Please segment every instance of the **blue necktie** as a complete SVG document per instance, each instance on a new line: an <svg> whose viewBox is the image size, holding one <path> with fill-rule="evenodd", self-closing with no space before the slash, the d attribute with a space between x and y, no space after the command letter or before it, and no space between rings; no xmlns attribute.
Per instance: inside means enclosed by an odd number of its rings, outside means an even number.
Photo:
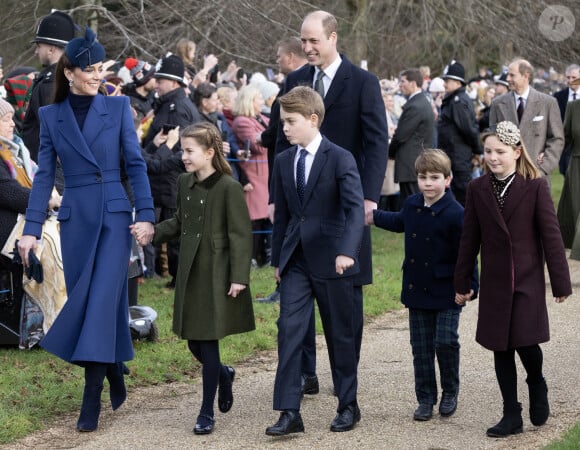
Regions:
<svg viewBox="0 0 580 450"><path fill-rule="evenodd" d="M305 159L308 151L304 148L300 150L300 155L297 163L296 178L296 183L297 193L300 200L302 202L304 197L305 187L306 182L305 179Z"/></svg>

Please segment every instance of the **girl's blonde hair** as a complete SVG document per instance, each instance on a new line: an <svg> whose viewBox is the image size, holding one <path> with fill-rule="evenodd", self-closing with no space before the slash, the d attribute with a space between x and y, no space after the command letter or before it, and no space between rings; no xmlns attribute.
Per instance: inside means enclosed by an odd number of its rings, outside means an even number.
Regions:
<svg viewBox="0 0 580 450"><path fill-rule="evenodd" d="M245 86L239 91L232 111L235 116L256 117L256 111L255 113L253 102L256 96L260 94L260 91L254 86L249 85Z"/></svg>
<svg viewBox="0 0 580 450"><path fill-rule="evenodd" d="M543 177L541 173L532 160L522 140L516 125L508 121L504 121L499 123L493 128L484 131L481 135L481 140L482 144L485 144L485 140L491 136L495 136L505 145L509 145L514 150L520 149L520 156L516 162L516 172L526 179L535 179ZM485 170L488 171L486 165Z"/></svg>
<svg viewBox="0 0 580 450"><path fill-rule="evenodd" d="M188 126L181 135L181 138L192 138L202 147L206 150L211 148L215 151L212 160L212 165L216 170L218 172L223 174L232 175L232 170L229 164L223 154L223 142L219 131L215 125L207 122L202 122Z"/></svg>

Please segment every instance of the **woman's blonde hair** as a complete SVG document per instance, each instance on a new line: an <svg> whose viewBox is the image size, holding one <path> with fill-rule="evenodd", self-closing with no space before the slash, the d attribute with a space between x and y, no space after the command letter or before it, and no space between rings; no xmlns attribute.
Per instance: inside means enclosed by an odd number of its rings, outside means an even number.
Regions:
<svg viewBox="0 0 580 450"><path fill-rule="evenodd" d="M189 58L189 51L193 50L195 54L196 45L193 41L183 38L177 42L176 47L176 53L183 61L187 65L193 65L194 60Z"/></svg>
<svg viewBox="0 0 580 450"><path fill-rule="evenodd" d="M223 144L220 132L219 131L216 126L208 122L202 122L189 126L181 133L181 138L192 138L202 147L207 151L210 147L215 151L212 160L212 165L218 172L232 176L232 171L230 166L223 154Z"/></svg>
<svg viewBox="0 0 580 450"><path fill-rule="evenodd" d="M256 117L256 111L255 113L253 102L256 96L260 94L260 91L254 86L249 85L245 86L239 91L232 111L235 116Z"/></svg>
<svg viewBox="0 0 580 450"><path fill-rule="evenodd" d="M516 172L526 179L537 179L543 176L532 160L519 134L519 130L513 123L509 122L511 129L517 129L519 139L515 139L513 133L507 137L505 131L499 132L498 134L498 127L500 127L508 121L498 123L495 128L491 128L484 131L481 135L481 141L484 146L486 139L492 136L496 136L500 142L511 147L514 151L518 149L520 150L520 156L516 161ZM486 163L484 170L488 171L487 165Z"/></svg>

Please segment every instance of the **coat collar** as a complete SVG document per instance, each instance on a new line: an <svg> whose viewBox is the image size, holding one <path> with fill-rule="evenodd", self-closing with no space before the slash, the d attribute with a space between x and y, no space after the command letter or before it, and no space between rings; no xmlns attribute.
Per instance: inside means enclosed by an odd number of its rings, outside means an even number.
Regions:
<svg viewBox="0 0 580 450"><path fill-rule="evenodd" d="M59 104L57 115L57 120L60 132L64 139L83 156L95 165L96 162L90 147L102 132L108 118L108 110L106 105L104 96L97 94L93 100L89 109L82 132L79 127L68 98Z"/></svg>
<svg viewBox="0 0 580 450"><path fill-rule="evenodd" d="M442 198L429 207L431 212L438 214L446 208L456 202L456 200L453 194L448 188ZM422 194L418 193L409 197L409 205L415 208L425 208L425 203L424 198Z"/></svg>
<svg viewBox="0 0 580 450"><path fill-rule="evenodd" d="M482 189L484 197L484 202L491 216L508 234L509 232L506 224L508 223L515 210L522 205L522 200L525 194L527 186L525 180L520 174L516 173L514 180L511 185L504 206L503 213L499 208L491 183L491 175L489 173L481 177Z"/></svg>

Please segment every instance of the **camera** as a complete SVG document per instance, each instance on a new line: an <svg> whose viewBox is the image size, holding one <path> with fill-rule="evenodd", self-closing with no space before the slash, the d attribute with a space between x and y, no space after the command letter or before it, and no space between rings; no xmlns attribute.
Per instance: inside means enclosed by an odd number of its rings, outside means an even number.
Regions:
<svg viewBox="0 0 580 450"><path fill-rule="evenodd" d="M208 72L208 81L211 83L217 83L218 79L219 67L217 64Z"/></svg>
<svg viewBox="0 0 580 450"><path fill-rule="evenodd" d="M249 139L246 139L244 149L245 153L245 157L246 159L250 159L251 158L250 141Z"/></svg>

